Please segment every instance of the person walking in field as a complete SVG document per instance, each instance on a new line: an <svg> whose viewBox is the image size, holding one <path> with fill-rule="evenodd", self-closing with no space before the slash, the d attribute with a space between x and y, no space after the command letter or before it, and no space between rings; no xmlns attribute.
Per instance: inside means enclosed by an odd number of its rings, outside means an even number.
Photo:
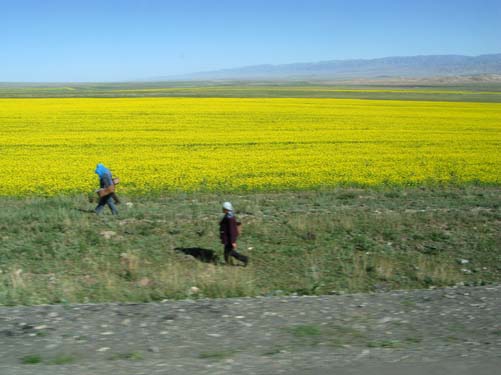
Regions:
<svg viewBox="0 0 501 375"><path fill-rule="evenodd" d="M223 210L224 216L220 222L220 235L221 241L224 245L224 257L226 264L229 264L230 256L235 258L242 262L243 262L244 266L247 266L249 260L247 256L241 254L236 251L237 245L236 241L239 234L238 224L235 216L232 204L229 202L224 202L223 206Z"/></svg>
<svg viewBox="0 0 501 375"><path fill-rule="evenodd" d="M96 167L95 172L99 177L100 185L100 190L106 192L100 194L99 202L95 210L96 214L100 214L107 204L113 215L117 215L118 212L113 201L112 196L114 192L114 185L111 173L102 163L98 163Z"/></svg>

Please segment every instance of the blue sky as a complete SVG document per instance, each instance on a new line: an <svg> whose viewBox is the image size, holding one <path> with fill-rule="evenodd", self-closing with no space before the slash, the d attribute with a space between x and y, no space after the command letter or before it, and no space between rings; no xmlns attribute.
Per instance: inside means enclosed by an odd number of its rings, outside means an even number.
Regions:
<svg viewBox="0 0 501 375"><path fill-rule="evenodd" d="M459 54L474 55L501 52L501 0L350 0L232 0L98 0L0 0L0 81L54 82L59 81L108 81L129 80L259 64L276 64L341 59L430 54Z"/></svg>

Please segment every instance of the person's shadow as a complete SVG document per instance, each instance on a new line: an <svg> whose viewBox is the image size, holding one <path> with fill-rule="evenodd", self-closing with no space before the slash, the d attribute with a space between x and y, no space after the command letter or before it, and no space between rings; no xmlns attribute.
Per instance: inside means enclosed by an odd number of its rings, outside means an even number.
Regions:
<svg viewBox="0 0 501 375"><path fill-rule="evenodd" d="M91 209L73 208L76 210L80 212L87 213L91 213L95 214L95 210Z"/></svg>
<svg viewBox="0 0 501 375"><path fill-rule="evenodd" d="M175 248L174 250L178 252L182 253L186 255L189 255L202 262L206 263L219 264L219 257L214 250L201 248L197 247L192 247L190 248Z"/></svg>

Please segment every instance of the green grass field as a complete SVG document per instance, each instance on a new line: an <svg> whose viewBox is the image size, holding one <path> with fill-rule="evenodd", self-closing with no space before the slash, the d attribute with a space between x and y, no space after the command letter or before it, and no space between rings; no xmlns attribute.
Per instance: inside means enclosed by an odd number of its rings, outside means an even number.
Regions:
<svg viewBox="0 0 501 375"><path fill-rule="evenodd" d="M501 102L501 83L487 82L456 84L417 84L405 83L384 84L324 83L294 82L290 83L272 82L253 83L249 82L154 82L140 83L128 82L130 83L106 83L48 84L16 84L0 83L0 98L79 97L203 97L272 98L276 97L305 98L335 98L358 99L448 101L489 102Z"/></svg>
<svg viewBox="0 0 501 375"><path fill-rule="evenodd" d="M501 281L501 196L499 187L469 187L460 188L366 189L340 189L312 192L254 193L226 195L198 193L155 197L125 197L118 218L108 213L98 217L92 212L95 204L87 196L21 199L1 198L0 227L0 305L116 301L149 301L172 298L224 297L290 294L321 294L454 285L460 283L475 285ZM212 250L221 258L222 250L218 240L218 220L220 216L220 204L223 199L232 201L244 226L238 247L252 259L248 268L206 263L179 252L176 248L201 248Z"/></svg>

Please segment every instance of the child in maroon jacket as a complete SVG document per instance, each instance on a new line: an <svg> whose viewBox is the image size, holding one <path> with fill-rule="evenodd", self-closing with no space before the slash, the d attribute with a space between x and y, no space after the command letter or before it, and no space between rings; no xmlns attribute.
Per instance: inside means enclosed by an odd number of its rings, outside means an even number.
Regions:
<svg viewBox="0 0 501 375"><path fill-rule="evenodd" d="M224 245L224 258L226 263L229 264L229 257L232 256L244 263L244 267L248 264L248 257L242 254L239 254L236 250L237 245L236 243L238 235L238 231L237 222L233 210L233 205L229 202L225 202L223 205L223 212L225 215L220 222L220 235L221 241Z"/></svg>

